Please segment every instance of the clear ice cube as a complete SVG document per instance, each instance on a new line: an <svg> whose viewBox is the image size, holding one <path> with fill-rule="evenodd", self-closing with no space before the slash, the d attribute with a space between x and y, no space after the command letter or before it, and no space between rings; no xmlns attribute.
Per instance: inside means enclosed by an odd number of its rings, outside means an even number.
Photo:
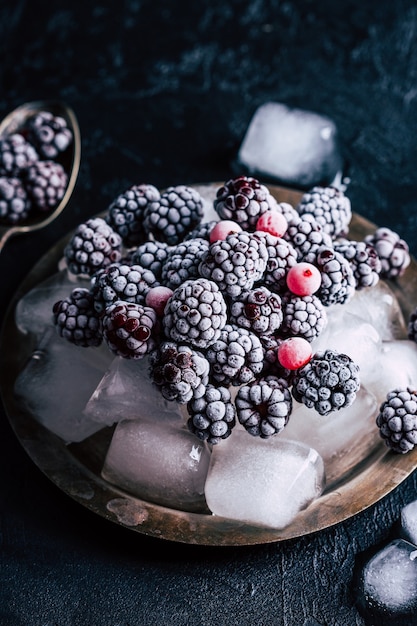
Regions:
<svg viewBox="0 0 417 626"><path fill-rule="evenodd" d="M385 401L387 393L396 388L417 388L417 344L413 341L404 339L387 342L383 342L379 359L374 364L377 375L363 383L371 393L376 396L378 403Z"/></svg>
<svg viewBox="0 0 417 626"><path fill-rule="evenodd" d="M149 365L148 358L133 360L120 357L115 357L110 366L99 383L88 401L84 410L85 415L98 422L109 426L119 421L137 418L155 420L183 420L181 406L176 402L166 400L152 382L148 371Z"/></svg>
<svg viewBox="0 0 417 626"><path fill-rule="evenodd" d="M404 539L417 546L417 499L408 504L402 508L400 517L401 531L401 535Z"/></svg>
<svg viewBox="0 0 417 626"><path fill-rule="evenodd" d="M114 357L106 346L85 348L78 347L59 337L54 328L49 328L44 334L36 349L16 379L14 391L18 402L37 420L67 443L81 441L100 429L102 425L84 415L82 410Z"/></svg>
<svg viewBox="0 0 417 626"><path fill-rule="evenodd" d="M338 145L338 135L335 123L327 117L313 112L289 107L281 103L267 102L256 110L250 122L239 150L237 158L239 165L244 166L253 175L261 175L293 187L307 189L319 184L330 184L339 185L341 180L342 160Z"/></svg>
<svg viewBox="0 0 417 626"><path fill-rule="evenodd" d="M228 439L213 448L205 489L207 503L213 514L252 524L281 529L290 524L297 514L321 494L324 484L324 470L323 461L317 451L301 443L282 439L277 436L266 440L253 437L243 430L236 429Z"/></svg>
<svg viewBox="0 0 417 626"><path fill-rule="evenodd" d="M102 475L105 480L142 499L172 508L190 511L205 511L204 486L209 465L210 451L206 443L201 442L183 426L165 423L135 420L127 420L117 423L105 460Z"/></svg>

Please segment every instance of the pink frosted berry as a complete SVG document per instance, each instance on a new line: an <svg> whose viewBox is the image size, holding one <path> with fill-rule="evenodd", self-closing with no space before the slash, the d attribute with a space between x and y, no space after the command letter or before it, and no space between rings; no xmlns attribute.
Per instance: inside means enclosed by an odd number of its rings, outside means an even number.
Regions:
<svg viewBox="0 0 417 626"><path fill-rule="evenodd" d="M310 342L301 337L292 337L287 339L280 344L277 351L278 360L282 367L289 370L296 370L308 363L312 356L312 348Z"/></svg>
<svg viewBox="0 0 417 626"><path fill-rule="evenodd" d="M291 267L288 272L286 278L288 289L293 293L300 296L306 296L314 294L319 288L321 284L321 274L317 267L307 262L300 262Z"/></svg>
<svg viewBox="0 0 417 626"><path fill-rule="evenodd" d="M158 317L162 317L164 312L165 307L167 302L173 293L171 289L165 286L160 285L152 288L149 290L145 298L146 305L154 309Z"/></svg>
<svg viewBox="0 0 417 626"><path fill-rule="evenodd" d="M211 229L209 237L210 243L221 240L225 240L228 235L242 231L241 227L238 223L231 220L221 220L215 224L215 226Z"/></svg>
<svg viewBox="0 0 417 626"><path fill-rule="evenodd" d="M286 219L283 214L278 211L269 210L261 215L257 221L256 226L256 230L264 231L269 233L277 237L282 237L286 231L288 227L288 223Z"/></svg>

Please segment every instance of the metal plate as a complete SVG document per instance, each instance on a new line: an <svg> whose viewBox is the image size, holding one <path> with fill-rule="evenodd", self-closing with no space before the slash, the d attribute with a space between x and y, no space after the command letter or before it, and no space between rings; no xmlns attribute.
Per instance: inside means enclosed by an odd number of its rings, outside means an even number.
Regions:
<svg viewBox="0 0 417 626"><path fill-rule="evenodd" d="M0 384L3 402L11 424L20 442L32 460L44 474L64 492L83 506L110 521L142 534L188 544L231 546L278 542L306 535L327 528L351 517L366 509L388 494L412 473L417 466L417 449L405 455L397 455L389 451L381 440L367 450L359 450L356 457L348 460L349 470L344 475L344 480L329 489L306 509L300 512L291 524L282 530L253 526L207 514L186 512L164 507L133 497L103 480L100 475L106 451L111 439L112 429L107 427L80 443L67 445L37 422L34 416L24 413L13 396L14 381L30 354L30 348L15 326L14 311L18 300L31 289L56 271L66 239L54 246L36 265L19 288L7 313L0 340L0 349L7 358L2 359L0 370ZM398 298L406 319L417 301L417 265L413 258L403 277L389 284ZM350 239L362 240L365 235L374 231L376 226L354 213L350 229ZM268 187L280 202L289 202L294 206L300 198L300 192L273 186ZM213 183L208 188L218 188L219 184Z"/></svg>

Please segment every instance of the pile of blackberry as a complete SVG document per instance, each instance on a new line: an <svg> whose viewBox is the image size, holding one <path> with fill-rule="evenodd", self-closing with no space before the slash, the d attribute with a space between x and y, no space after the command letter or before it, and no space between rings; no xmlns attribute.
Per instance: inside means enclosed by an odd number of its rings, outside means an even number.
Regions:
<svg viewBox="0 0 417 626"><path fill-rule="evenodd" d="M180 185L161 192L149 184L133 185L110 204L106 215L81 224L64 251L69 271L89 276L90 290L55 307L55 323L61 336L80 346L95 345L85 335L87 308L90 322L111 351L121 357L133 359L148 357L150 378L166 399L185 405L188 414L187 426L199 438L214 446L230 436L237 422L252 436L266 438L279 434L290 420L294 400L326 416L354 403L360 384L360 372L350 356L329 350L314 354L313 343L326 327L329 308L350 301L356 290L370 289L383 275L395 279L403 273L410 261L407 248L395 233L379 230L362 242L347 239L351 206L343 192L330 187L317 187L304 195L297 207L276 202L269 190L253 177L238 176L220 187L212 204L220 219L235 222L236 229L213 230L216 221L203 222L204 201L197 190ZM320 286L313 292L296 292L293 281L286 282L288 274L307 264L320 274ZM280 346L294 338L308 345L311 355L300 365L279 359ZM267 212L280 212L289 226L282 237L257 228L258 220ZM395 421L382 428L388 437L388 428L406 428L407 420ZM410 337L417 337L416 313L409 327Z"/></svg>
<svg viewBox="0 0 417 626"><path fill-rule="evenodd" d="M5 224L19 224L36 214L53 211L64 197L68 182L68 175L64 165L65 156L73 141L73 134L65 119L48 111L38 111L25 119L19 128L0 137L0 221Z"/></svg>

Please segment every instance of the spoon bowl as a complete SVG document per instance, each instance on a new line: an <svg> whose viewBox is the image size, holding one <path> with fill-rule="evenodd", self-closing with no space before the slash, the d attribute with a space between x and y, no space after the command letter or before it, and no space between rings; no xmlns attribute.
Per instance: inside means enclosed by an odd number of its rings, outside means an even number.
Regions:
<svg viewBox="0 0 417 626"><path fill-rule="evenodd" d="M41 215L31 216L14 225L0 225L0 253L10 237L38 230L47 226L60 215L68 203L73 192L78 175L81 156L81 143L79 125L75 114L70 107L59 101L44 101L40 100L26 103L20 106L8 114L0 124L0 139L6 136L19 131L30 117L41 111L48 111L55 115L60 116L66 120L68 126L72 132L73 140L68 148L62 155L61 162L68 176L68 181L65 193L58 205L51 211Z"/></svg>

